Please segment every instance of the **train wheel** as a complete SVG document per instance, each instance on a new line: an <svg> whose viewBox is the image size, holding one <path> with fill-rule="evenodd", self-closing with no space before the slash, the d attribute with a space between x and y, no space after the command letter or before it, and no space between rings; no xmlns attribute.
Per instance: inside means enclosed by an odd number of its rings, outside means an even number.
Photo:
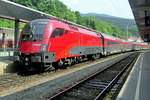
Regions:
<svg viewBox="0 0 150 100"><path fill-rule="evenodd" d="M101 54L100 52L100 57L98 58L102 58L103 56L102 52Z"/></svg>
<svg viewBox="0 0 150 100"><path fill-rule="evenodd" d="M96 59L101 58L101 55L100 54L96 54Z"/></svg>
<svg viewBox="0 0 150 100"><path fill-rule="evenodd" d="M76 62L76 57L72 58L72 64L75 64Z"/></svg>
<svg viewBox="0 0 150 100"><path fill-rule="evenodd" d="M75 64L79 63L79 57L75 57L73 60L74 65Z"/></svg>
<svg viewBox="0 0 150 100"><path fill-rule="evenodd" d="M93 55L88 55L88 60L92 60L92 61L96 59L96 55L95 54Z"/></svg>
<svg viewBox="0 0 150 100"><path fill-rule="evenodd" d="M96 54L94 54L93 56L92 54L92 59L93 61L96 60Z"/></svg>
<svg viewBox="0 0 150 100"><path fill-rule="evenodd" d="M76 63L80 63L81 61L81 57L76 57Z"/></svg>
<svg viewBox="0 0 150 100"><path fill-rule="evenodd" d="M73 58L69 59L71 60L71 65L73 65Z"/></svg>
<svg viewBox="0 0 150 100"><path fill-rule="evenodd" d="M103 55L106 56L107 56L108 53L105 51Z"/></svg>
<svg viewBox="0 0 150 100"><path fill-rule="evenodd" d="M57 64L58 67L61 68L64 66L64 61L60 59Z"/></svg>

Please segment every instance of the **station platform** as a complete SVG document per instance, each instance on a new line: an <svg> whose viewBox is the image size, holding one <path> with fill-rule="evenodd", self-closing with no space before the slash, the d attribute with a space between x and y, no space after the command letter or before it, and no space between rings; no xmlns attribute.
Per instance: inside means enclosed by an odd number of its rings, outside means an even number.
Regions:
<svg viewBox="0 0 150 100"><path fill-rule="evenodd" d="M142 52L139 57L129 75L129 76L126 81L117 98L117 100L149 100L150 98L150 51L145 51L147 52Z"/></svg>
<svg viewBox="0 0 150 100"><path fill-rule="evenodd" d="M2 50L4 49L0 48L0 49L0 75L4 75L8 73L11 73L15 71L14 68L15 70L15 66L13 62L13 51Z"/></svg>
<svg viewBox="0 0 150 100"><path fill-rule="evenodd" d="M0 77L2 75L6 75L4 74L15 72L15 67L16 67L12 60L8 59L8 57L3 57L5 58L0 57Z"/></svg>

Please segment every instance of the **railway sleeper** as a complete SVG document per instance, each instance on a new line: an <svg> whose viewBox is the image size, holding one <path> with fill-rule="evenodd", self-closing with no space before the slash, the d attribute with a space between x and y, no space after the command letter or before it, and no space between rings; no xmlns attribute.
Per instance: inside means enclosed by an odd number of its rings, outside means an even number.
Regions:
<svg viewBox="0 0 150 100"><path fill-rule="evenodd" d="M98 94L97 90L93 89L93 91L89 90L91 91L88 91L82 88L83 89L75 89L72 91L65 94L65 97L71 97L72 99L69 99L72 100L74 98L76 99L74 100L81 100L79 99L83 100L87 100L92 99L96 96L94 95L98 95ZM67 100L68 100L68 99L67 98Z"/></svg>
<svg viewBox="0 0 150 100"><path fill-rule="evenodd" d="M57 99L61 99L61 100L86 100L84 97L81 96L75 96L75 95L66 95ZM87 100L88 100L88 99Z"/></svg>
<svg viewBox="0 0 150 100"><path fill-rule="evenodd" d="M87 89L88 91L88 89L92 89L96 90L101 91L106 88L104 87L106 86L101 87L103 86L99 87L101 86L95 86L87 85L82 86Z"/></svg>
<svg viewBox="0 0 150 100"><path fill-rule="evenodd" d="M98 81L91 81L88 83L95 84L102 84L107 85L111 82L106 81L108 82L104 81L106 82Z"/></svg>
<svg viewBox="0 0 150 100"><path fill-rule="evenodd" d="M105 84L106 85L102 84L87 84L87 85L95 87L107 87L108 83L107 85Z"/></svg>
<svg viewBox="0 0 150 100"><path fill-rule="evenodd" d="M80 99L84 100L88 99L87 100L91 99L89 100L93 100L97 95L99 98L99 93L104 91L108 91L115 83L116 80L117 82L116 77L117 77L116 75L118 74L115 74L119 71L109 71L113 69L111 69L107 71L106 70L105 74L99 75L96 77L77 86L74 88L72 88L67 92L61 95L59 98L62 99L61 97L65 96L66 97L71 98L71 99L71 100L80 100ZM121 67L122 69L122 65L118 65L123 62L119 62L119 64L117 63L113 66L118 66L120 70ZM103 76L107 75L108 74L112 77L107 77L103 78ZM131 59L129 56L128 59L130 59L128 63L129 63ZM114 80L114 79L115 77L115 81L113 81L113 83L112 84L112 79ZM109 79L105 81L105 78L107 78ZM101 80L99 79L102 78ZM118 85L117 83L116 86ZM105 88L108 87L107 89ZM76 98L74 99L73 99L72 98ZM126 64L125 62L124 64ZM110 84L111 82L111 86ZM114 89L113 91L115 91Z"/></svg>

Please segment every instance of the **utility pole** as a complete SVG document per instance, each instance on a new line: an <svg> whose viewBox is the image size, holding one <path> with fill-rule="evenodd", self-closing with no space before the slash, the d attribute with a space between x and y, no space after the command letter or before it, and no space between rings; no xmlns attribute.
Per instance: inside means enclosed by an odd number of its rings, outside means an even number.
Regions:
<svg viewBox="0 0 150 100"><path fill-rule="evenodd" d="M129 30L129 22L127 25L127 35L126 40L128 40L128 36Z"/></svg>

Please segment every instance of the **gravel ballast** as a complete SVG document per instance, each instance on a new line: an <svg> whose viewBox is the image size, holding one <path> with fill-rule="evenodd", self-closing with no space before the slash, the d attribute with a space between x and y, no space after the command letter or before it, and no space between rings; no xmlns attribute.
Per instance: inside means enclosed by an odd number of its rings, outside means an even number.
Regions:
<svg viewBox="0 0 150 100"><path fill-rule="evenodd" d="M87 65L84 65L84 67L74 68L73 70L71 69L67 69L61 73L54 73L51 78L47 78L39 80L39 84L38 82L29 85L23 87L27 87L21 90L15 91L18 88L14 89L8 91L14 91L12 92L7 92L6 90L4 95L0 97L0 100L42 100L46 99L46 98L51 96L57 92L70 85L76 82L81 80L87 76L88 76L93 73L97 71L97 70L101 70L113 64L119 60L124 58L128 56L128 55L132 53L123 53L125 54L116 55L118 56L113 56L109 58L101 60L102 61L92 63Z"/></svg>

